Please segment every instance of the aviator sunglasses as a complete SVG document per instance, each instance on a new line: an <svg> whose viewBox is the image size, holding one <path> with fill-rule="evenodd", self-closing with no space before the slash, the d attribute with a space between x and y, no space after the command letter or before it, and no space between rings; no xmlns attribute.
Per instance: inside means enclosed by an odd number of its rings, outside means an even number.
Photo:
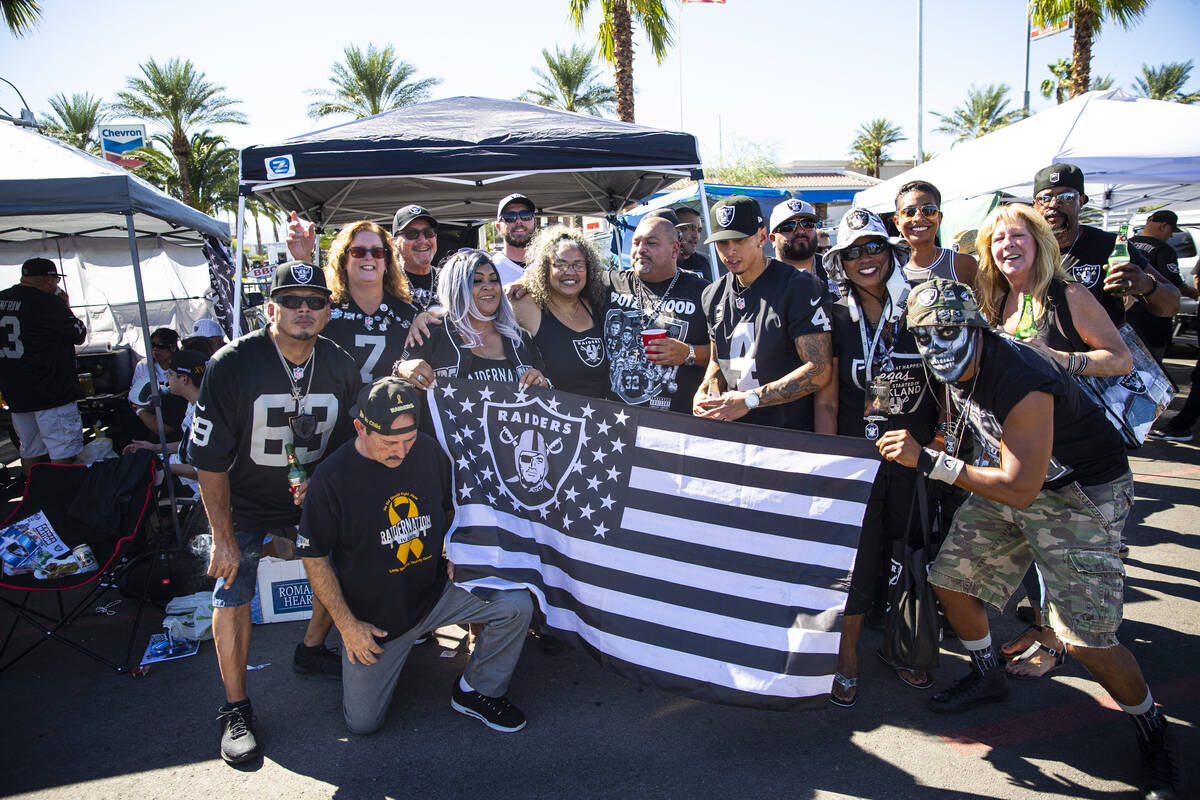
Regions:
<svg viewBox="0 0 1200 800"><path fill-rule="evenodd" d="M790 233L794 231L799 227L805 230L811 230L818 227L818 221L814 219L806 219L787 220L780 224L775 230L780 233Z"/></svg>
<svg viewBox="0 0 1200 800"><path fill-rule="evenodd" d="M934 219L939 212L939 207L935 204L924 204L919 206L908 206L903 208L898 211L899 216L907 220L915 219L918 214L928 219Z"/></svg>
<svg viewBox="0 0 1200 800"><path fill-rule="evenodd" d="M286 309L292 310L296 310L300 309L302 305L307 305L308 309L314 311L318 311L324 309L328 304L328 298L319 296L278 295L270 299L275 303Z"/></svg>
<svg viewBox="0 0 1200 800"><path fill-rule="evenodd" d="M875 240L862 245L854 246L848 248L842 251L841 256L842 260L847 261L851 261L856 260L865 255L870 256L877 255L883 252L887 249L888 245L887 241L881 241Z"/></svg>

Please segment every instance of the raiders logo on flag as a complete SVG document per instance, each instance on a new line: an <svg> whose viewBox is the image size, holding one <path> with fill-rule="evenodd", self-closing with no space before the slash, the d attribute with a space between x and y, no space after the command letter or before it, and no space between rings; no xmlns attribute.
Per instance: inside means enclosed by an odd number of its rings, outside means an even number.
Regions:
<svg viewBox="0 0 1200 800"><path fill-rule="evenodd" d="M851 230L859 230L867 227L870 222L870 215L865 209L853 209L849 214L846 221L847 227Z"/></svg>
<svg viewBox="0 0 1200 800"><path fill-rule="evenodd" d="M730 205L718 209L717 218L718 224L724 228L728 228L733 221L736 210L734 206Z"/></svg>
<svg viewBox="0 0 1200 800"><path fill-rule="evenodd" d="M500 480L502 489L518 506L531 510L547 507L554 501L559 490L577 461L582 444L582 418L561 414L538 397L517 403L484 403L484 426L485 446Z"/></svg>
<svg viewBox="0 0 1200 800"><path fill-rule="evenodd" d="M307 284L312 280L313 274L313 270L311 266L299 264L292 265L292 275L295 280L302 284Z"/></svg>

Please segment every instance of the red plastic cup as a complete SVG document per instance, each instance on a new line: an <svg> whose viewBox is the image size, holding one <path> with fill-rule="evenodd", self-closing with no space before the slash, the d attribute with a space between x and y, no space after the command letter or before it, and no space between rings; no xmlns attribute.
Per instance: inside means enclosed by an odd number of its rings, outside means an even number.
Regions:
<svg viewBox="0 0 1200 800"><path fill-rule="evenodd" d="M667 337L667 332L663 329L646 329L641 332L641 336L644 349L654 340Z"/></svg>

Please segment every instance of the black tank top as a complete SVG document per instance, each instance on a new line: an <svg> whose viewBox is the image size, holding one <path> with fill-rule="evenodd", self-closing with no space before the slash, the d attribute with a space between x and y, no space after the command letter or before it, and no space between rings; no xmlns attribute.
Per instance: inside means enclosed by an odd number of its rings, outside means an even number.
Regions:
<svg viewBox="0 0 1200 800"><path fill-rule="evenodd" d="M574 331L561 322L547 309L542 309L540 326L533 340L542 356L546 374L555 388L591 397L610 398L609 364L602 336L602 326L593 318L593 325L583 332Z"/></svg>
<svg viewBox="0 0 1200 800"><path fill-rule="evenodd" d="M1047 307L1045 315L1038 323L1038 337L1050 348L1063 352L1085 352L1092 349L1083 339L1074 326L1066 294L1068 283L1058 279L1052 279L1047 291ZM1005 293L1000 302L1000 308L1004 308L1009 293Z"/></svg>

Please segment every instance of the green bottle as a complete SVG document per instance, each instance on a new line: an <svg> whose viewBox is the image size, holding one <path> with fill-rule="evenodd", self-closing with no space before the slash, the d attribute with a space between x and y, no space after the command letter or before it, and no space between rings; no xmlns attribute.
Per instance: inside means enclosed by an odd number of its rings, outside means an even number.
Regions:
<svg viewBox="0 0 1200 800"><path fill-rule="evenodd" d="M1116 263L1129 262L1129 256L1128 243L1129 225L1124 223L1119 229L1116 242L1107 263L1104 277L1107 277L1109 269ZM1114 291L1118 293L1124 293L1125 289L1121 288Z"/></svg>
<svg viewBox="0 0 1200 800"><path fill-rule="evenodd" d="M293 443L285 443L285 451L289 466L287 476L290 490L294 496L299 488L307 478L307 473L299 461L294 448Z"/></svg>
<svg viewBox="0 0 1200 800"><path fill-rule="evenodd" d="M1021 312L1016 331L1017 338L1021 340L1029 340L1035 338L1037 334L1037 330L1033 300L1032 294L1022 293L1020 298Z"/></svg>

